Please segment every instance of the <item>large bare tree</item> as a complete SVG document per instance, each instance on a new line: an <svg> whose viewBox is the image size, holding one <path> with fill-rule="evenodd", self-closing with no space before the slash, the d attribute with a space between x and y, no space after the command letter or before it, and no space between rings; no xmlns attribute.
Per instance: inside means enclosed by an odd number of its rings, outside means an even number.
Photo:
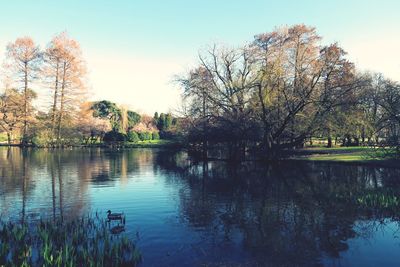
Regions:
<svg viewBox="0 0 400 267"><path fill-rule="evenodd" d="M179 80L184 88L184 96L189 102L190 118L199 118L191 129L202 129L201 125L208 125L208 129L213 129L214 135L207 138L230 143L236 152L244 153L247 142L257 146L261 145L265 154L273 155L274 151L301 145L306 137L312 135L324 121L326 114L352 96L357 84L354 73L354 65L345 59L345 52L335 44L328 46L320 45L320 39L314 28L301 25L297 25L287 28L280 28L273 32L257 35L252 45L234 49L220 48L216 46L200 56L199 65ZM203 126L203 137L205 129Z"/></svg>
<svg viewBox="0 0 400 267"><path fill-rule="evenodd" d="M86 67L82 54L79 43L75 40L69 37L67 33L63 32L52 39L45 52L45 66L43 69L47 82L52 89L53 93L51 108L51 125L53 133L59 143L61 141L62 129L66 121L73 118L77 113L81 104L85 101L86 91L85 83Z"/></svg>
<svg viewBox="0 0 400 267"><path fill-rule="evenodd" d="M16 87L22 91L24 96L22 105L24 110L23 123L23 132L22 130L23 143L27 142L28 125L32 120L32 110L30 109L31 105L29 104L32 100L31 98L32 94L29 93L33 81L38 78L39 67L41 60L41 53L39 48L30 37L17 38L15 42L11 43L7 46L7 50L6 69L10 72L10 76L16 84Z"/></svg>

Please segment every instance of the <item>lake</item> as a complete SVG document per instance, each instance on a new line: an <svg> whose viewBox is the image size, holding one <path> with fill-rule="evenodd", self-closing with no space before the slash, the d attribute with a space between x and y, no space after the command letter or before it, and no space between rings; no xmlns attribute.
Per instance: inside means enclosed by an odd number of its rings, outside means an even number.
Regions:
<svg viewBox="0 0 400 267"><path fill-rule="evenodd" d="M63 150L25 149L1 147L0 152L0 213L3 220L22 220L31 221L43 218L63 218L67 220L89 213L100 212L105 218L107 210L126 213L126 232L137 244L143 256L142 266L363 266L400 266L400 169L315 162L286 161L269 164L249 162L234 166L221 161L205 162L195 162L186 153L157 149L135 149L114 151L100 148Z"/></svg>

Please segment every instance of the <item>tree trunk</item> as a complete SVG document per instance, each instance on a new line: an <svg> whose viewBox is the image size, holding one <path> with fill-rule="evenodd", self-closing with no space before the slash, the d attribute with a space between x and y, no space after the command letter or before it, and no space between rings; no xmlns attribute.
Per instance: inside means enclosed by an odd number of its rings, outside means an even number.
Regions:
<svg viewBox="0 0 400 267"><path fill-rule="evenodd" d="M365 142L365 130L363 129L361 137L361 143L364 144Z"/></svg>
<svg viewBox="0 0 400 267"><path fill-rule="evenodd" d="M8 130L7 132L7 140L9 147L11 144L11 134Z"/></svg>
<svg viewBox="0 0 400 267"><path fill-rule="evenodd" d="M331 130L332 129L328 128L328 142L327 146L328 148L332 148L332 141Z"/></svg>
<svg viewBox="0 0 400 267"><path fill-rule="evenodd" d="M354 139L355 141L355 145L358 146L360 145L360 142L359 137L355 137Z"/></svg>
<svg viewBox="0 0 400 267"><path fill-rule="evenodd" d="M203 101L202 105L203 125L203 138L202 142L203 158L204 161L207 160L208 156L208 145L207 134L206 109L206 98L204 90L203 89L202 103Z"/></svg>
<svg viewBox="0 0 400 267"><path fill-rule="evenodd" d="M327 146L328 148L332 148L332 137L330 136L328 136L328 142Z"/></svg>
<svg viewBox="0 0 400 267"><path fill-rule="evenodd" d="M61 90L60 107L59 118L58 123L57 142L60 143L61 135L61 127L63 118L64 106L65 87L66 83L66 64L64 61L63 68L63 73Z"/></svg>
<svg viewBox="0 0 400 267"><path fill-rule="evenodd" d="M57 99L58 95L59 71L59 61L57 61L56 70L56 75L54 91L54 98L52 110L52 130L53 134L55 133L56 121L56 117Z"/></svg>
<svg viewBox="0 0 400 267"><path fill-rule="evenodd" d="M22 144L25 145L26 145L27 141L27 125L28 107L28 84L28 62L24 62L24 113L23 132L23 137Z"/></svg>

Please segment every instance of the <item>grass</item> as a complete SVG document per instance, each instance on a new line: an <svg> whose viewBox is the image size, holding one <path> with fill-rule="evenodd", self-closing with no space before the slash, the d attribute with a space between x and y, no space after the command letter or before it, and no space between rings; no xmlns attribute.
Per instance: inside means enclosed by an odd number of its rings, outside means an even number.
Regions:
<svg viewBox="0 0 400 267"><path fill-rule="evenodd" d="M398 162L395 157L395 153L389 149L377 149L373 147L335 147L331 148L321 147L313 147L311 148L306 148L301 150L293 159L299 160L318 161L341 162L366 163L388 163L392 164Z"/></svg>
<svg viewBox="0 0 400 267"><path fill-rule="evenodd" d="M313 147L305 148L305 150L325 151L338 151L342 152L351 151L370 151L375 149L372 147L361 146L355 147L342 147L338 146L330 148L328 148L325 146L321 146L319 147Z"/></svg>
<svg viewBox="0 0 400 267"><path fill-rule="evenodd" d="M365 154L361 152L356 152L356 153L336 154L313 155L305 157L307 160L318 161L342 161L346 162L357 161L376 160L377 159L371 158L370 158Z"/></svg>
<svg viewBox="0 0 400 267"><path fill-rule="evenodd" d="M49 221L43 221L33 222L29 224L25 223L0 222L0 266L136 266L141 260L141 256L134 243L125 236L121 235L116 236L111 234L106 222L98 217L96 212L96 216L83 217L69 222L63 222L59 220L55 222Z"/></svg>

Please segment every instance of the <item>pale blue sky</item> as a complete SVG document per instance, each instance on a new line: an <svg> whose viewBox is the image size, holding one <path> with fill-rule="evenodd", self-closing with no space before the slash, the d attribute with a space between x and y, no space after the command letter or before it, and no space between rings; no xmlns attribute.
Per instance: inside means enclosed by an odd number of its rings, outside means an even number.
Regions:
<svg viewBox="0 0 400 267"><path fill-rule="evenodd" d="M237 45L250 41L255 34L270 31L277 26L300 23L315 26L326 44L335 41L340 43L360 69L379 71L392 78L400 81L400 1L393 0L369 1L354 0L322 1L301 0L271 1L233 1L212 0L186 1L181 0L133 1L112 0L106 1L53 1L48 0L24 1L15 0L0 2L0 61L2 61L6 44L20 36L31 35L43 48L54 34L65 30L74 38L80 42L90 71L88 79L91 86L92 99L108 99L128 105L137 110L152 113L156 110L165 111L176 108L179 102L179 93L176 87L171 81L175 74L179 74L190 68L196 60L198 50L214 42Z"/></svg>

